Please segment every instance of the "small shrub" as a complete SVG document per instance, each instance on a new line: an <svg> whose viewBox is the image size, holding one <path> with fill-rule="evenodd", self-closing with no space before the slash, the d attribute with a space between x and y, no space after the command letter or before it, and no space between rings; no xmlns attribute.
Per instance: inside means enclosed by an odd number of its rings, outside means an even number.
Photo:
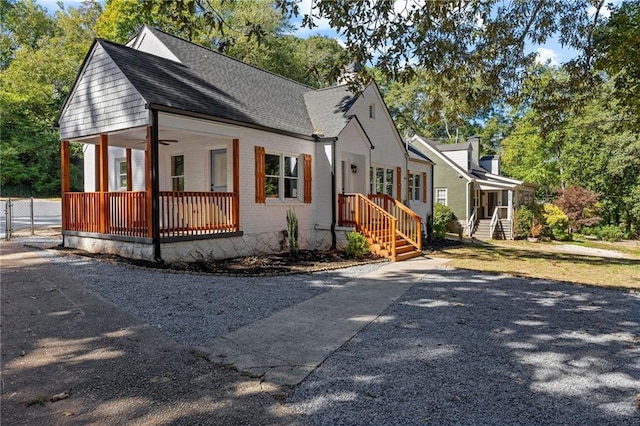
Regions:
<svg viewBox="0 0 640 426"><path fill-rule="evenodd" d="M449 207L440 203L435 203L434 207L433 222L433 234L436 238L441 239L445 237L447 232L447 224L453 220L455 220L455 216Z"/></svg>
<svg viewBox="0 0 640 426"><path fill-rule="evenodd" d="M287 230L289 242L290 254L293 260L297 260L299 257L298 229L298 222L296 214L294 209L289 209L287 212Z"/></svg>
<svg viewBox="0 0 640 426"><path fill-rule="evenodd" d="M526 239L530 235L530 231L533 223L534 217L534 212L528 207L523 205L515 210L514 215L514 239Z"/></svg>
<svg viewBox="0 0 640 426"><path fill-rule="evenodd" d="M549 229L549 235L558 240L566 241L565 236L569 221L567 216L558 206L551 204L544 204L542 214L544 218L545 222Z"/></svg>
<svg viewBox="0 0 640 426"><path fill-rule="evenodd" d="M598 227L592 229L595 235L599 237L600 239L612 242L618 241L624 238L625 234L618 226L611 225L602 226Z"/></svg>
<svg viewBox="0 0 640 426"><path fill-rule="evenodd" d="M348 242L345 248L345 254L350 258L354 258L358 259L364 256L369 253L369 246L365 237L360 233L355 231L346 234Z"/></svg>

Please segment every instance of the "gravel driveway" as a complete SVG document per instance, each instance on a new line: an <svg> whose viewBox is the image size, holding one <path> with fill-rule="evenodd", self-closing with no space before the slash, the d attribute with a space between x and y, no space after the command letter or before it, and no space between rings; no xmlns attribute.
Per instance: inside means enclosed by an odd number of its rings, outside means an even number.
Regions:
<svg viewBox="0 0 640 426"><path fill-rule="evenodd" d="M304 416L306 424L351 425L489 424L640 425L640 411L635 409L635 396L640 393L640 295L632 293L539 280L531 280L448 269L432 270L382 315L331 356L294 390L286 405ZM133 268L70 256L49 255L53 261L92 290L187 346L195 346L344 283L380 265L372 265L310 275L260 278L244 278L181 274Z"/></svg>

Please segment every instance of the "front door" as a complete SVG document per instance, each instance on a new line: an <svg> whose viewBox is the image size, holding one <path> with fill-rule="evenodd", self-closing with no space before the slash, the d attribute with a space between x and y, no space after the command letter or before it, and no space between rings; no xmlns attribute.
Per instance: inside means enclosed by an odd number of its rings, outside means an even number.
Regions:
<svg viewBox="0 0 640 426"><path fill-rule="evenodd" d="M216 192L227 192L227 153L225 149L210 150L211 187L211 191Z"/></svg>

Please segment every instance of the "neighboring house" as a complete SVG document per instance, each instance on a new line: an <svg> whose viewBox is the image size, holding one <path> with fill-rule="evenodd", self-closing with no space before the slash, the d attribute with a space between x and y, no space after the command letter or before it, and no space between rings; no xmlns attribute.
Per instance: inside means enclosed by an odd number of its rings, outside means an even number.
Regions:
<svg viewBox="0 0 640 426"><path fill-rule="evenodd" d="M479 141L476 137L469 138L468 142L451 144L440 144L436 141L415 135L409 142L409 146L431 158L435 164L434 171L434 202L449 206L462 226L467 236L483 239L495 238L500 239L513 239L513 213L518 206L528 204L534 199L536 185L509 178L500 175L500 156L485 156L478 159Z"/></svg>
<svg viewBox="0 0 640 426"><path fill-rule="evenodd" d="M356 228L368 237L373 250L396 261L420 254L424 219L431 211L432 163L425 155L410 157L375 83L370 84L356 97L343 86L317 90L247 64L146 26L138 35L125 46L98 39L92 45L58 117L62 155L63 228L64 246L153 260L187 260L206 255L222 258L283 250L287 211L293 207L299 220L300 248L321 249L343 245L345 230ZM69 143L84 143L85 193L69 192ZM401 203L410 199L418 214Z"/></svg>

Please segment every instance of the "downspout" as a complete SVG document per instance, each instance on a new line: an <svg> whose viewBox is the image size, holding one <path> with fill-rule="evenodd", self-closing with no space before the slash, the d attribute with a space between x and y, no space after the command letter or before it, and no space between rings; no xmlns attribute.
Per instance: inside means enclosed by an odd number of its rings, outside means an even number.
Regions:
<svg viewBox="0 0 640 426"><path fill-rule="evenodd" d="M336 173L336 144L337 138L333 138L331 144L332 142L332 164L331 177L332 207L331 237L332 238L331 249L334 250L337 248L337 237L336 233L337 211L337 195L336 186L337 182Z"/></svg>
<svg viewBox="0 0 640 426"><path fill-rule="evenodd" d="M152 224L152 242L154 250L154 260L157 262L163 262L161 255L160 233L159 214L159 146L158 111L154 109L151 109L152 145L153 148L151 158L151 176L152 202L151 209Z"/></svg>

